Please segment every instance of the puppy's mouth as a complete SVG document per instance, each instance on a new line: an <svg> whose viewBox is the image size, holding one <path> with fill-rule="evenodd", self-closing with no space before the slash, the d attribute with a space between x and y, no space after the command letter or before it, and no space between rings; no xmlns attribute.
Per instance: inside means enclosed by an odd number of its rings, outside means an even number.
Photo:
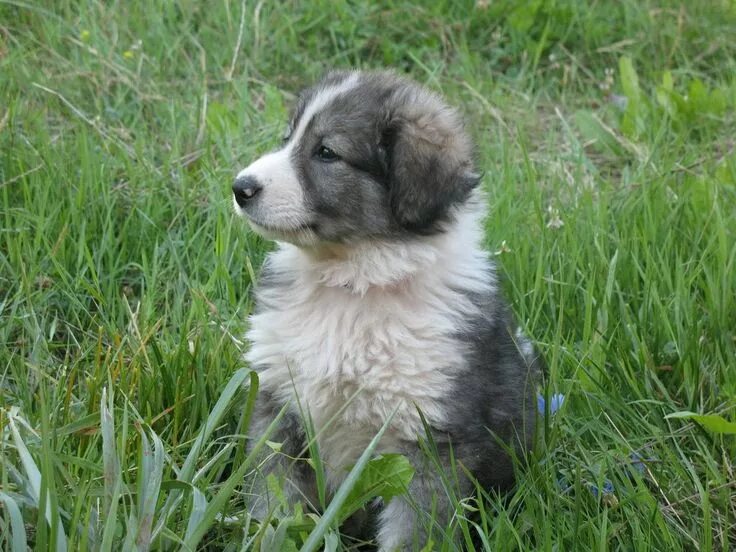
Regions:
<svg viewBox="0 0 736 552"><path fill-rule="evenodd" d="M317 224L312 223L308 223L292 226L279 226L265 223L255 220L251 217L246 215L248 222L254 231L264 237L270 239L294 242L314 241L316 237Z"/></svg>

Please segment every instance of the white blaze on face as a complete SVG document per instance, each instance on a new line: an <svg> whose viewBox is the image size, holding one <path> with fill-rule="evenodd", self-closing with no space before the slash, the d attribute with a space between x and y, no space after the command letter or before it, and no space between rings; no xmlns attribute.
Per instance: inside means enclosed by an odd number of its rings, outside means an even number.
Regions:
<svg viewBox="0 0 736 552"><path fill-rule="evenodd" d="M257 227L282 230L288 232L310 224L312 215L309 211L302 187L292 157L295 145L299 143L313 117L323 110L337 97L349 91L357 85L359 77L355 72L339 83L319 90L310 103L306 106L297 126L292 132L288 142L282 149L265 155L238 173L237 178L248 176L255 178L263 188L253 209L247 213L235 203L236 212L246 215Z"/></svg>
<svg viewBox="0 0 736 552"><path fill-rule="evenodd" d="M246 176L254 177L263 188L257 200L257 209L246 214L256 222L269 227L280 228L286 230L295 229L308 223L304 194L291 158L291 147L286 147L280 150L268 154L258 159L238 174L237 179ZM242 213L242 209L236 205L236 210Z"/></svg>

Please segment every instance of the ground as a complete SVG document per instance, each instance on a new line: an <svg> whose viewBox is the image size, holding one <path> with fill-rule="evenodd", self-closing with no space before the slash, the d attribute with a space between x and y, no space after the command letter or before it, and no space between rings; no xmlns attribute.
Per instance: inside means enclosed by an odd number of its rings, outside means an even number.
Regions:
<svg viewBox="0 0 736 552"><path fill-rule="evenodd" d="M497 262L515 312L547 359L536 452L518 462L518 486L508 498L486 496L458 506L458 516L446 530L489 550L712 550L736 547L736 250L736 6L729 0L680 3L668 0L532 1L239 2L233 1L29 2L2 0L0 4L0 352L0 549L9 550L149 548L307 549L345 549L334 528L351 500L341 501L320 518L281 508L267 525L246 521L244 475L251 467L243 446L255 384L241 358L252 283L268 246L231 213L230 184L238 169L279 141L293 93L331 67L394 67L444 94L463 110L475 139L488 197L487 246ZM398 458L356 468L357 480L405 467ZM451 551L454 541L437 530L431 548ZM710 418L667 417L684 411L714 416Z"/></svg>

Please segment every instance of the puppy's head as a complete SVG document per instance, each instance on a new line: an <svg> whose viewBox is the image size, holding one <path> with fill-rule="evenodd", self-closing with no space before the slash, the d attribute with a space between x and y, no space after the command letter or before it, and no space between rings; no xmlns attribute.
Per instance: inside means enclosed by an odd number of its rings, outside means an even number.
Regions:
<svg viewBox="0 0 736 552"><path fill-rule="evenodd" d="M269 238L310 246L322 243L348 243L371 238L388 239L441 232L445 224L452 220L453 209L467 201L479 178L473 168L471 143L463 128L459 115L435 94L406 79L388 72L333 72L300 95L280 148L258 159L239 173L232 188L236 211L246 216L256 231Z"/></svg>

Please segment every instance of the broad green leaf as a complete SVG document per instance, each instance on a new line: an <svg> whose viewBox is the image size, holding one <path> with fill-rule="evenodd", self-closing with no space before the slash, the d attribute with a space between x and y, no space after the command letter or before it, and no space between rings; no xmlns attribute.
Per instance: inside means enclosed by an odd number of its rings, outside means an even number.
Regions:
<svg viewBox="0 0 736 552"><path fill-rule="evenodd" d="M623 91L628 99L628 105L636 110L638 107L640 100L640 89L638 81L638 77L633 65L631 58L624 56L619 61L619 69Z"/></svg>
<svg viewBox="0 0 736 552"><path fill-rule="evenodd" d="M723 434L736 435L736 423L728 421L720 415L715 415L711 414L707 415L698 414L687 411L681 411L664 416L667 419L692 419L709 431L719 434Z"/></svg>
<svg viewBox="0 0 736 552"><path fill-rule="evenodd" d="M624 134L629 137L637 137L644 127L643 106L637 74L635 70L631 59L627 57L622 57L619 61L619 70L622 86L624 93L627 98L627 106L621 124L621 129Z"/></svg>
<svg viewBox="0 0 736 552"><path fill-rule="evenodd" d="M384 454L369 461L346 500L339 517L344 520L372 499L380 496L386 502L394 497L405 493L414 475L414 469L406 457L399 454Z"/></svg>
<svg viewBox="0 0 736 552"><path fill-rule="evenodd" d="M673 78L671 72L667 71L662 75L662 84L656 89L656 98L658 103L659 103L669 116L675 118L678 112L677 105L673 97L675 95Z"/></svg>
<svg viewBox="0 0 736 552"><path fill-rule="evenodd" d="M531 0L533 1L522 2L518 4L508 16L508 22L515 31L520 32L526 32L531 28L535 21L538 12L542 4L542 0Z"/></svg>
<svg viewBox="0 0 736 552"><path fill-rule="evenodd" d="M707 112L709 105L709 93L705 85L701 80L696 78L691 81L688 87L688 100L691 104L694 111L697 113Z"/></svg>

